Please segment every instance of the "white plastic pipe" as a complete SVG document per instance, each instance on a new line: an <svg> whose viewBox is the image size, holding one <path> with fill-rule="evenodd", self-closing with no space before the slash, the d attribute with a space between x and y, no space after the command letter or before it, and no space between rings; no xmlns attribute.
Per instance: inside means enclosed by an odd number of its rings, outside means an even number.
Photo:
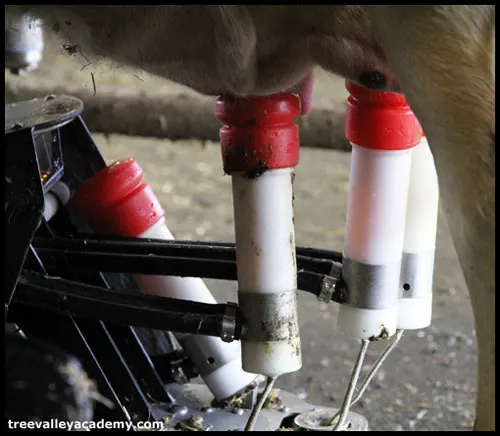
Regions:
<svg viewBox="0 0 500 436"><path fill-rule="evenodd" d="M432 313L432 293L435 249L437 225L439 192L437 175L432 154L427 139L423 136L420 143L414 150L412 156L404 241L399 294L397 328L414 329L424 328L430 325Z"/></svg>
<svg viewBox="0 0 500 436"><path fill-rule="evenodd" d="M58 181L52 188L49 192L45 194L45 199L43 215L45 220L48 222L54 217L58 210L60 201L63 205L67 204L70 198L71 194L68 186L65 183Z"/></svg>
<svg viewBox="0 0 500 436"><path fill-rule="evenodd" d="M394 151L376 150L353 145L350 174L350 185L348 197L346 229L344 244L343 276L351 296L352 302L339 307L338 326L350 337L364 339L394 334L396 330L399 276L405 230L405 220L412 149Z"/></svg>
<svg viewBox="0 0 500 436"><path fill-rule="evenodd" d="M297 273L296 269L293 212L292 168L269 170L256 178L251 179L234 172L232 178L238 281L239 304L249 326L250 337L242 340L243 367L246 371L272 376L295 371L302 367L296 305Z"/></svg>
<svg viewBox="0 0 500 436"><path fill-rule="evenodd" d="M73 200L73 208L87 216L89 224L97 233L169 240L174 239L165 222L163 209L151 187L142 181L143 171L137 162L132 159L126 159L116 162L101 171L78 187ZM219 338L209 336L176 334L188 357L194 362L207 386L217 400L222 400L237 394L255 380L259 376L242 371L240 342L225 343ZM148 294L212 304L217 302L202 280L198 278L146 275L135 275L144 293Z"/></svg>
<svg viewBox="0 0 500 436"><path fill-rule="evenodd" d="M347 80L346 87L349 92L346 115L346 136L353 147L350 174L350 185L347 208L347 220L342 269L342 277L345 287L345 302L339 307L338 326L349 336L356 339L384 339L394 335L397 326L399 281L401 274L401 263L405 231L405 224L412 151L421 140L422 131L419 123L402 94L371 90Z"/></svg>
<svg viewBox="0 0 500 436"><path fill-rule="evenodd" d="M180 334L176 333L176 337L189 357L200 371L202 378L216 399L220 400L225 399L242 390L256 379L257 375L244 372L242 368L240 342L236 341L229 343L224 342L219 338L209 336ZM188 277L161 276L147 275L135 275L136 280L147 294L212 304L218 303L201 278ZM161 218L157 223L137 237L170 240L175 239L165 223L165 219Z"/></svg>
<svg viewBox="0 0 500 436"><path fill-rule="evenodd" d="M58 201L56 196L50 192L49 192L45 194L44 199L44 207L43 216L46 221L49 222L57 212L59 206Z"/></svg>

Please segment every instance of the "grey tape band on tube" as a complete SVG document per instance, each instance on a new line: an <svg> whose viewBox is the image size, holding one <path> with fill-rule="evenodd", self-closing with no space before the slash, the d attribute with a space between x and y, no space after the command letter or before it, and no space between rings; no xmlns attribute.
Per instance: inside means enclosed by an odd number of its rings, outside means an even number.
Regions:
<svg viewBox="0 0 500 436"><path fill-rule="evenodd" d="M346 286L346 304L357 308L378 310L392 307L397 303L401 264L399 262L386 265L370 265L344 258L342 266L342 278Z"/></svg>

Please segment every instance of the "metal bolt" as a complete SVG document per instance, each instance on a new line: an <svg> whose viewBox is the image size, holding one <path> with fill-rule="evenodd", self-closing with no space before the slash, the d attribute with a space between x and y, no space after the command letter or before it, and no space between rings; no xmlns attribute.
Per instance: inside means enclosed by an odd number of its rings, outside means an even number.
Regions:
<svg viewBox="0 0 500 436"><path fill-rule="evenodd" d="M320 302L327 303L329 303L332 298L335 288L336 280L331 277L325 276L322 281L321 286L320 292L318 293L317 298Z"/></svg>
<svg viewBox="0 0 500 436"><path fill-rule="evenodd" d="M168 407L168 411L176 415L184 415L188 413L188 407L181 405L172 405Z"/></svg>
<svg viewBox="0 0 500 436"><path fill-rule="evenodd" d="M242 416L244 414L244 410L239 408L236 408L236 407L231 410L231 413L235 414L239 416Z"/></svg>

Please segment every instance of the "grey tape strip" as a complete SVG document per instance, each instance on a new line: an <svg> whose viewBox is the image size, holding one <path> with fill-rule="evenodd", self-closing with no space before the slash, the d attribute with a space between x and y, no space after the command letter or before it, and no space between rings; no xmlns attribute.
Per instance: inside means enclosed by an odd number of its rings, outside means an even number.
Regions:
<svg viewBox="0 0 500 436"><path fill-rule="evenodd" d="M248 340L253 342L276 341L283 341L299 336L296 290L262 294L260 293L238 292L238 302L241 314L247 327L242 336L242 340Z"/></svg>
<svg viewBox="0 0 500 436"><path fill-rule="evenodd" d="M434 266L435 250L417 253L403 253L401 268L400 284L399 289L399 298L422 298L428 296L432 291Z"/></svg>
<svg viewBox="0 0 500 436"><path fill-rule="evenodd" d="M384 309L392 307L397 303L400 272L400 262L387 265L369 265L348 259L344 258L342 266L342 278L346 287L346 304L357 308L370 309Z"/></svg>

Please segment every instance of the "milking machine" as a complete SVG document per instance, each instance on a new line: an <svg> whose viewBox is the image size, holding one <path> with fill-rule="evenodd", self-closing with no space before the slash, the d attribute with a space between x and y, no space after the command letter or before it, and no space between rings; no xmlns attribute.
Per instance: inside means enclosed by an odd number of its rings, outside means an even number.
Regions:
<svg viewBox="0 0 500 436"><path fill-rule="evenodd" d="M368 430L366 418L350 410L364 392L380 365L402 337L403 329L424 328L430 324L438 190L432 156L417 120L401 95L371 91L348 82L349 97L345 133L353 145L344 252L295 246L293 211L293 169L299 162L299 133L295 120L301 112L297 95L283 94L268 97L218 98L215 115L224 124L220 132L223 169L232 178L235 242L176 241L167 225L168 216L150 186L143 181L140 164L128 156L108 166L82 120L83 102L70 96L53 96L5 105L5 227L6 253L4 287L6 323L6 418L44 421L51 419L161 422L163 429L191 431L216 430ZM297 291L313 294L319 301L340 304L338 327L361 346L340 410L314 405L272 385L281 374L298 371L302 366L297 304ZM217 302L202 278L238 281L238 304ZM389 344L361 384L356 385L368 343L383 340ZM39 362L39 372L29 368Z"/></svg>

